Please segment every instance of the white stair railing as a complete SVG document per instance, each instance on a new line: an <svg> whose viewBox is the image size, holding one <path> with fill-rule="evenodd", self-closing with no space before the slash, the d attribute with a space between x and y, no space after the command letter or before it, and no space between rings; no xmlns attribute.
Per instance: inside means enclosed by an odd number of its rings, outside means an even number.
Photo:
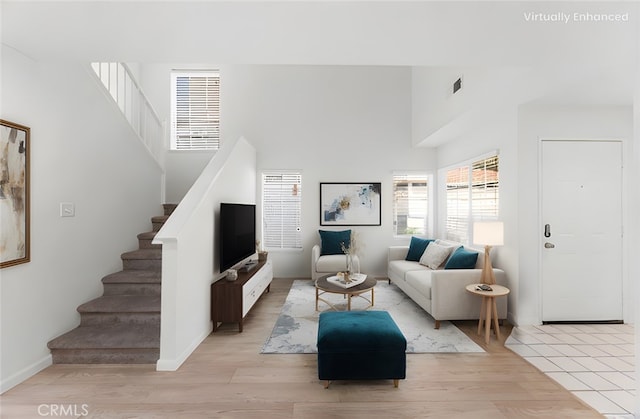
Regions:
<svg viewBox="0 0 640 419"><path fill-rule="evenodd" d="M117 105L131 126L159 165L164 169L165 140L165 126L149 102L136 81L129 68L125 63L102 62L95 62L90 65L97 76Z"/></svg>

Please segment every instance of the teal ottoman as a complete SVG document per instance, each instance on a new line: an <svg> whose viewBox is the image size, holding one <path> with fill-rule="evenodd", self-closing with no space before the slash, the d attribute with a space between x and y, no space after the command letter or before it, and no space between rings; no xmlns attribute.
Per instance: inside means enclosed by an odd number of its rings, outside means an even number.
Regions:
<svg viewBox="0 0 640 419"><path fill-rule="evenodd" d="M317 341L318 375L320 380L325 380L325 389L329 386L330 380L363 380L394 379L394 387L398 387L398 380L406 378L406 339L387 311L347 311L345 312L325 312L320 314Z"/></svg>

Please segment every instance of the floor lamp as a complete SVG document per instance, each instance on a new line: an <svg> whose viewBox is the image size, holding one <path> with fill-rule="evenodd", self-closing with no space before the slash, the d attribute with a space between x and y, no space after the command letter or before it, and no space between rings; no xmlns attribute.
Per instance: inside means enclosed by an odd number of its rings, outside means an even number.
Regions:
<svg viewBox="0 0 640 419"><path fill-rule="evenodd" d="M492 246L498 246L503 245L504 237L504 227L502 222L496 221L489 222L475 222L473 226L473 240L474 244L483 245L485 250L484 261L481 279L481 282L485 284L492 285L496 283L490 256L490 250Z"/></svg>

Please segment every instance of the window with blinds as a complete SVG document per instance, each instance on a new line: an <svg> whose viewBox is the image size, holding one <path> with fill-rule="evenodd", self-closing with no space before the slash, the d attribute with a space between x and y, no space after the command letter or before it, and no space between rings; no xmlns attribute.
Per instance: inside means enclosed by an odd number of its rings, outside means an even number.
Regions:
<svg viewBox="0 0 640 419"><path fill-rule="evenodd" d="M262 198L263 218L262 244L265 249L302 249L301 217L301 205L302 201L301 176L300 172L265 172L262 176Z"/></svg>
<svg viewBox="0 0 640 419"><path fill-rule="evenodd" d="M478 220L496 220L499 215L499 175L498 164L499 160L497 154L459 167L446 170L446 238L464 243L470 243L472 222Z"/></svg>
<svg viewBox="0 0 640 419"><path fill-rule="evenodd" d="M171 150L217 150L220 145L220 77L218 71L197 72L172 72L172 105Z"/></svg>
<svg viewBox="0 0 640 419"><path fill-rule="evenodd" d="M447 171L446 180L446 209L447 213L446 222L446 238L452 240L464 243L468 243L469 215L469 167L459 167Z"/></svg>
<svg viewBox="0 0 640 419"><path fill-rule="evenodd" d="M428 231L428 174L393 174L393 222L395 235L426 235Z"/></svg>

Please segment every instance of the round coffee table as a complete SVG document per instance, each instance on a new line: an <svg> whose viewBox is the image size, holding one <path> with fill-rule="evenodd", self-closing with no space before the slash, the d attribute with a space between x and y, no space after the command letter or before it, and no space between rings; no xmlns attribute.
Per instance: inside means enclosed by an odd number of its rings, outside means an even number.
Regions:
<svg viewBox="0 0 640 419"><path fill-rule="evenodd" d="M336 274L326 275L317 279L315 284L316 292L316 311L318 311L318 305L319 301L322 301L330 306L334 310L339 311L332 303L320 297L325 293L340 294L344 295L347 299L347 311L351 311L351 301L352 297L359 297L370 303L364 310L374 306L374 288L377 283L376 279L368 276L363 283L347 288L343 288L328 281L328 278ZM363 294L370 291L371 293L370 300L361 294Z"/></svg>

